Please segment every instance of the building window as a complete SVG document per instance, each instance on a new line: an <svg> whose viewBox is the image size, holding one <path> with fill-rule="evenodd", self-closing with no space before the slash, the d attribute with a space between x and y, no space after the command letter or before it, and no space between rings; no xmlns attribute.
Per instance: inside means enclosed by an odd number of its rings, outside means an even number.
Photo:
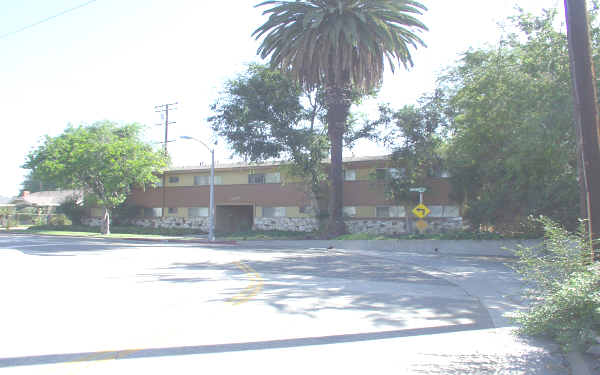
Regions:
<svg viewBox="0 0 600 375"><path fill-rule="evenodd" d="M265 174L249 174L248 177L248 183L251 184L264 184L266 183L266 179Z"/></svg>
<svg viewBox="0 0 600 375"><path fill-rule="evenodd" d="M458 206L444 206L443 215L445 217L460 217L460 210Z"/></svg>
<svg viewBox="0 0 600 375"><path fill-rule="evenodd" d="M174 208L170 207L169 209L168 207L168 213L171 214L177 214L178 212L178 208Z"/></svg>
<svg viewBox="0 0 600 375"><path fill-rule="evenodd" d="M352 206L344 206L343 209L343 215L347 217L355 217L356 215L356 207Z"/></svg>
<svg viewBox="0 0 600 375"><path fill-rule="evenodd" d="M356 179L356 170L344 170L344 180L347 181L355 181Z"/></svg>
<svg viewBox="0 0 600 375"><path fill-rule="evenodd" d="M279 172L276 172L272 173L268 173L265 175L265 179L266 183L280 183L281 180Z"/></svg>
<svg viewBox="0 0 600 375"><path fill-rule="evenodd" d="M162 187L162 176L157 182L149 183L145 184L145 190L153 189Z"/></svg>
<svg viewBox="0 0 600 375"><path fill-rule="evenodd" d="M428 172L428 176L430 177L437 178L447 178L451 177L450 173L446 170L444 170L440 168L430 168Z"/></svg>
<svg viewBox="0 0 600 375"><path fill-rule="evenodd" d="M194 185L199 186L206 185L210 185L210 176L208 175L203 175L199 176L194 176ZM217 185L222 183L222 177L220 176L215 175L214 178L214 184Z"/></svg>
<svg viewBox="0 0 600 375"><path fill-rule="evenodd" d="M269 218L280 217L285 217L286 215L286 208L284 207L263 207L262 209L263 217Z"/></svg>
<svg viewBox="0 0 600 375"><path fill-rule="evenodd" d="M169 183L179 183L179 177L177 176L170 176L169 179Z"/></svg>
<svg viewBox="0 0 600 375"><path fill-rule="evenodd" d="M404 168L400 169L394 168L380 168L376 169L376 180L396 179L400 178L404 176L405 172Z"/></svg>
<svg viewBox="0 0 600 375"><path fill-rule="evenodd" d="M209 212L208 207L192 207L188 208L188 216L191 217L207 217L209 216Z"/></svg>
<svg viewBox="0 0 600 375"><path fill-rule="evenodd" d="M400 206L378 206L380 207L376 207L376 217L381 218L393 218L404 217L405 215L405 211L404 207Z"/></svg>
<svg viewBox="0 0 600 375"><path fill-rule="evenodd" d="M162 208L144 208L144 217L161 217L162 215Z"/></svg>
<svg viewBox="0 0 600 375"><path fill-rule="evenodd" d="M376 207L376 217L381 218L386 218L390 217L390 208L389 206L386 206L382 207Z"/></svg>

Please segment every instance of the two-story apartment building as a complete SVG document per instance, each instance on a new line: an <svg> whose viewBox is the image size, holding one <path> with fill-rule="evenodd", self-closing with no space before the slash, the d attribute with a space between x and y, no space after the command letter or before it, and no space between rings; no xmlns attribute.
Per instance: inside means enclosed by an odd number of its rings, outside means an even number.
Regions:
<svg viewBox="0 0 600 375"><path fill-rule="evenodd" d="M318 204L307 185L298 178L291 177L285 173L281 163L265 163L256 165L242 164L217 165L215 171L216 230L220 232L233 232L253 229L268 230L313 231L319 228ZM364 232L394 234L413 232L416 218L411 212L414 203L400 205L387 199L383 178L387 173L401 173L389 168L389 157L344 158L345 179L343 195L345 220L350 233ZM171 168L165 172L165 186L160 186L134 190L129 198L129 203L141 207L140 217L133 223L146 226L195 227L208 230L210 168L206 166L191 167ZM462 223L458 206L449 199L450 186L446 178L432 177L427 184L428 190L424 195L424 202L432 212L426 219L432 230L436 231L461 227Z"/></svg>

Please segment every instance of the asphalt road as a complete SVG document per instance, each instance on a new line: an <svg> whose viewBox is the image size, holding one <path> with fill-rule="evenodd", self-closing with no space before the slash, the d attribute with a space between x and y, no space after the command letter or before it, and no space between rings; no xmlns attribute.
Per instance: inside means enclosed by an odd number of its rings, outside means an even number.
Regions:
<svg viewBox="0 0 600 375"><path fill-rule="evenodd" d="M305 374L374 372L380 374L568 374L562 358L554 346L515 337L506 314L519 308L520 283L505 264L506 259L420 254L409 251L392 253L354 250L302 248L302 242L292 242L287 246L271 249L268 242L237 245L215 245L169 244L12 235L0 235L0 374L185 374L216 373Z"/></svg>

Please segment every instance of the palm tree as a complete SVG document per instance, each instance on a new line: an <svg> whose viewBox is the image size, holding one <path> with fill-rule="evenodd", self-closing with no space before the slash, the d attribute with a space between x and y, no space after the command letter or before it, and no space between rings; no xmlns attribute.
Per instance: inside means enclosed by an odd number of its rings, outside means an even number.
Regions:
<svg viewBox="0 0 600 375"><path fill-rule="evenodd" d="M368 91L380 85L386 59L393 73L396 62L406 68L413 65L409 48L424 44L417 33L428 28L415 17L427 8L417 1L407 0L284 0L262 2L256 6L270 6L262 13L270 18L252 34L257 40L265 36L257 52L263 58L270 56L271 66L287 72L308 91L320 87L324 93L327 112L326 117L331 148L329 215L328 232L333 236L344 233L343 210L343 173L342 160L343 136L352 99L352 90Z"/></svg>

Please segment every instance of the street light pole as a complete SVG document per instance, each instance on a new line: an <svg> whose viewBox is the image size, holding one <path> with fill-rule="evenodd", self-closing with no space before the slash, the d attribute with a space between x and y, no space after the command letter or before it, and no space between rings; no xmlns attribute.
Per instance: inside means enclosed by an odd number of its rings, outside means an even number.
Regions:
<svg viewBox="0 0 600 375"><path fill-rule="evenodd" d="M210 149L211 153L211 164L210 187L210 193L209 224L209 241L215 241L215 236L214 232L215 224L215 212L214 189L214 148Z"/></svg>
<svg viewBox="0 0 600 375"><path fill-rule="evenodd" d="M193 137L187 136L180 136L181 139L194 140L198 142L208 149L211 153L211 164L210 183L209 214L209 241L215 241L215 211L214 188L214 148L211 148L202 141Z"/></svg>

